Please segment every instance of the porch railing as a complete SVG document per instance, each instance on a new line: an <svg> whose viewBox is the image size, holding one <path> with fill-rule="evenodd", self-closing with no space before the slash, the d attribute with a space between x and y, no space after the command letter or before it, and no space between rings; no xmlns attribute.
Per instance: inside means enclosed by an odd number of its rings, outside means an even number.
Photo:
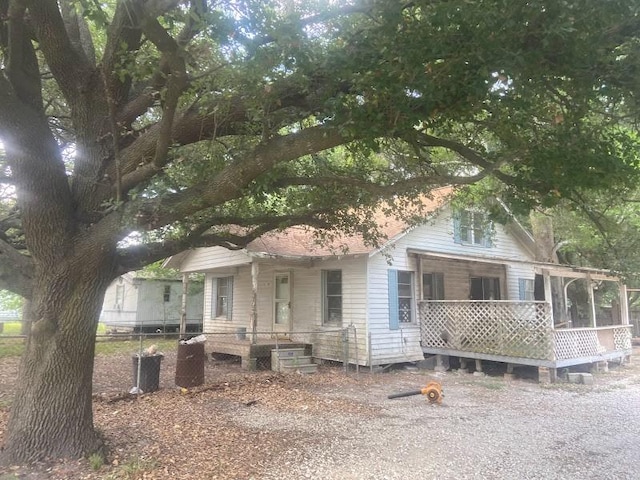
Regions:
<svg viewBox="0 0 640 480"><path fill-rule="evenodd" d="M541 360L555 361L579 358L590 358L613 352L631 352L631 335L630 326L622 325L594 328L564 329L553 330L550 308L546 302L523 301L426 301L419 304L422 346L428 348Z"/></svg>
<svg viewBox="0 0 640 480"><path fill-rule="evenodd" d="M423 347L457 350L476 353L551 360L553 356L551 317L549 305L545 302L483 301L428 301L420 303L419 308L421 323L421 338Z"/></svg>

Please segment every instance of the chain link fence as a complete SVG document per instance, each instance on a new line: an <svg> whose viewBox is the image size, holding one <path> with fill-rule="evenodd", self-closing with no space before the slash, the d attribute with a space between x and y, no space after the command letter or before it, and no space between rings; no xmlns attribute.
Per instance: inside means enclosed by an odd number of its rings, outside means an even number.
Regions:
<svg viewBox="0 0 640 480"><path fill-rule="evenodd" d="M184 388L188 389L219 382L232 375L279 373L311 374L326 368L339 369L345 373L357 372L361 347L357 345L358 336L353 328L302 332L248 332L243 328L231 330L190 334L182 339L176 334L136 334L129 332L97 335L93 387L93 395L110 396L149 393L159 389ZM0 334L0 409L10 404L18 380L20 359L25 347L26 336Z"/></svg>

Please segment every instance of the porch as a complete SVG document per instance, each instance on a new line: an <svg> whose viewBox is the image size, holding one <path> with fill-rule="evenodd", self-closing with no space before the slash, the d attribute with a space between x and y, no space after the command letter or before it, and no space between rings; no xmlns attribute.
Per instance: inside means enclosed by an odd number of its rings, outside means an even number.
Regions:
<svg viewBox="0 0 640 480"><path fill-rule="evenodd" d="M254 336L241 331L234 334L218 333L207 333L207 353L236 356L240 357L243 368L254 370L259 366L270 368L272 350L300 348L305 350L305 354L311 355L312 351L312 345L304 342L295 341L289 338L282 338L275 335L269 336Z"/></svg>
<svg viewBox="0 0 640 480"><path fill-rule="evenodd" d="M454 356L467 359L498 361L516 365L527 365L551 368L559 368L582 364L613 360L622 361L631 354L631 326L626 324L599 326L584 328L554 328L551 304L543 301L512 301L485 300L481 301L421 301L418 308L421 331L421 343L423 351L427 354Z"/></svg>

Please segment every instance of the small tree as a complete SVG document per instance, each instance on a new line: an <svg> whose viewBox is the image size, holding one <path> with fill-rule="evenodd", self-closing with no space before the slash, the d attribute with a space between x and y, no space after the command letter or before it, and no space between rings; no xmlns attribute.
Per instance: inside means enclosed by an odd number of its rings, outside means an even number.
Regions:
<svg viewBox="0 0 640 480"><path fill-rule="evenodd" d="M491 174L524 200L554 198L577 185L608 185L628 179L631 166L613 145L629 141L594 121L597 115L613 125L621 108L628 114L633 108L637 51L635 4L627 1L524 2L354 1L339 7L332 2L165 0L0 0L0 137L5 149L0 156L0 178L9 201L0 220L0 286L31 300L35 319L27 343L4 444L4 461L21 462L50 457L79 456L100 447L92 421L91 388L96 327L104 290L115 277L191 247L212 245L240 248L267 231L303 223L326 230L363 231L372 242L377 238L363 215L353 215L354 208L365 210L391 195L398 215L415 196L443 184L470 184Z"/></svg>

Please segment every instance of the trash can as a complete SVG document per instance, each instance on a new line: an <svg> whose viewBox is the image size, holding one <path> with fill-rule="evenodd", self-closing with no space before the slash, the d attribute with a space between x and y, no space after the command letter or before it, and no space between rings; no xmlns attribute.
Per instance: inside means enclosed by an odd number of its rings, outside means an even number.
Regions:
<svg viewBox="0 0 640 480"><path fill-rule="evenodd" d="M204 384L204 366L205 354L204 343L195 343L191 344L178 344L176 368L175 385L186 388L198 386Z"/></svg>
<svg viewBox="0 0 640 480"><path fill-rule="evenodd" d="M156 391L159 389L159 383L160 367L163 355L159 354L144 356L140 357L136 354L132 355L133 363L133 384L138 386L143 393L148 393ZM139 384L138 383L138 360L141 359L139 373L140 373Z"/></svg>

